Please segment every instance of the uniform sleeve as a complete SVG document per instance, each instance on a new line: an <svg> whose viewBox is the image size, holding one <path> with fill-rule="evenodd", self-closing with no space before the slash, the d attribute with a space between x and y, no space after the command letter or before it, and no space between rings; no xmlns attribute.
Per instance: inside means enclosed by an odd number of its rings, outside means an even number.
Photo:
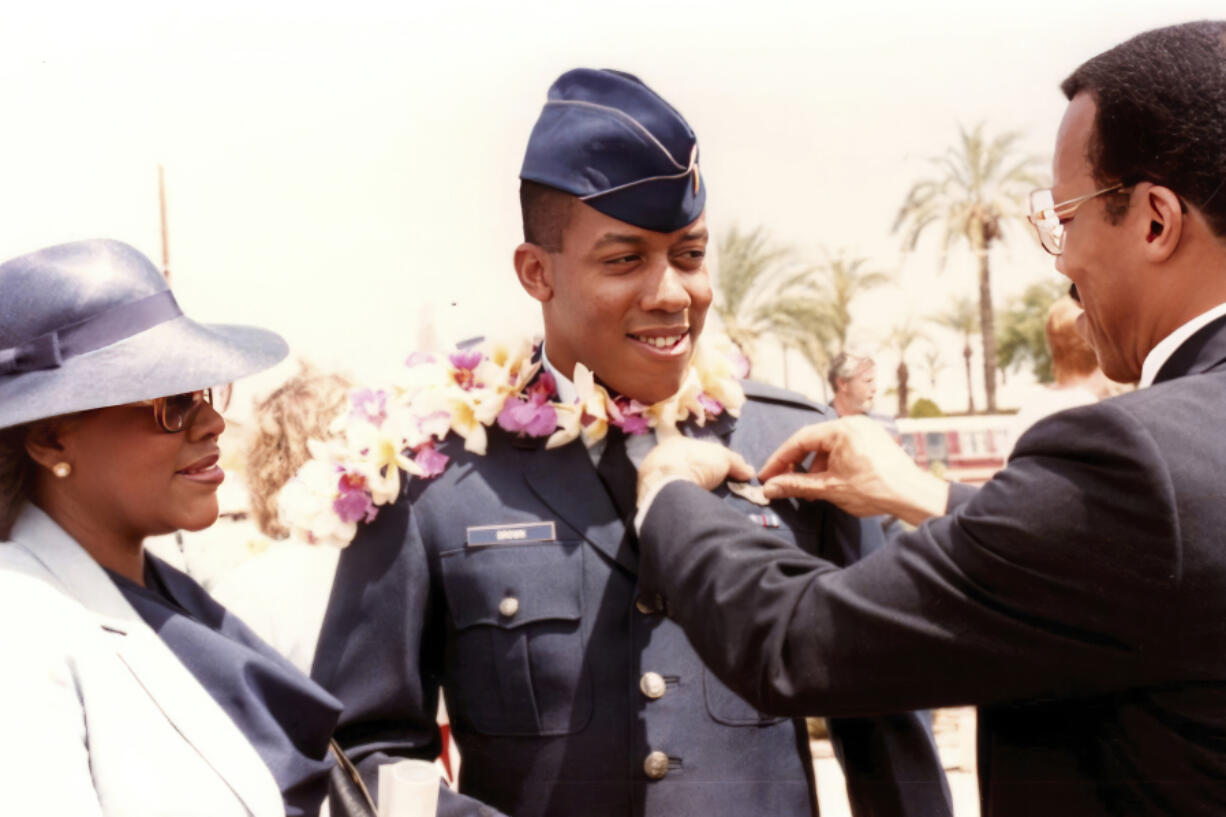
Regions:
<svg viewBox="0 0 1226 817"><path fill-rule="evenodd" d="M0 634L0 650L6 657L5 669L0 674L0 696L6 703L0 716L0 765L5 783L0 789L0 814L13 815L31 814L101 816L102 812L91 774L84 713L76 682L71 658L66 651L65 635L61 632L50 635L39 627L40 621L29 622L30 610L25 610L26 624L16 615L4 615L4 627Z"/></svg>
<svg viewBox="0 0 1226 817"><path fill-rule="evenodd" d="M644 583L663 593L704 661L732 688L764 711L787 714L860 715L948 705L1094 693L1161 680L1179 669L1170 648L1179 537L1173 490L1160 452L1147 431L1124 410L1107 403L1058 414L1037 424L1020 442L1008 467L951 515L931 521L846 569L803 553L753 529L690 483L666 485L645 519L641 538Z"/></svg>
<svg viewBox="0 0 1226 817"><path fill-rule="evenodd" d="M442 619L432 592L426 552L404 496L395 503L383 508L374 523L363 528L340 558L313 665L312 677L339 698L345 706L335 737L358 767L372 795L378 797L378 766L405 758L432 760L440 753L441 739L436 720L438 701ZM441 817L494 816L498 811L444 787L440 789L438 812Z"/></svg>

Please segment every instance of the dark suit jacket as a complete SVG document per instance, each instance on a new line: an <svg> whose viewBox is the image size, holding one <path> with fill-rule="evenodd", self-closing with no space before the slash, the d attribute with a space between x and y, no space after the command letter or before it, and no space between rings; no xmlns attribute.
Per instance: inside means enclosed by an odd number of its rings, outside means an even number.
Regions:
<svg viewBox="0 0 1226 817"><path fill-rule="evenodd" d="M311 674L345 703L338 737L373 782L376 766L398 756L432 757L439 747L434 719L440 683L462 758L461 794L444 793L440 814L481 814L479 802L518 817L554 815L569 817L804 815L815 814L813 770L803 721L759 713L706 670L679 628L637 584L638 555L581 441L554 450L493 430L486 457L467 454L459 444L445 448L454 461L435 481L415 480L343 553ZM842 739L851 792L863 815L945 815L950 811L933 745L914 715L836 722L832 730ZM788 548L817 548L843 564L860 558L862 523L825 505L784 502L767 511L726 494L717 501L739 519L753 513L766 535ZM795 429L827 415L791 395L747 383L750 398L736 423L729 418L707 429L750 458L761 460ZM651 779L643 764L652 751L665 755L664 779ZM647 673L658 674L664 694L647 698L640 685ZM876 525L865 527L870 542L881 533Z"/></svg>
<svg viewBox="0 0 1226 817"><path fill-rule="evenodd" d="M764 711L785 714L861 715L898 709L974 703L980 705L980 771L984 815L1226 815L1226 426L1226 319L1199 331L1174 354L1153 387L1046 418L1021 437L1007 468L950 514L928 523L844 571L766 537L691 484L667 484L646 516L641 538L644 584L662 593L708 666L737 692Z"/></svg>

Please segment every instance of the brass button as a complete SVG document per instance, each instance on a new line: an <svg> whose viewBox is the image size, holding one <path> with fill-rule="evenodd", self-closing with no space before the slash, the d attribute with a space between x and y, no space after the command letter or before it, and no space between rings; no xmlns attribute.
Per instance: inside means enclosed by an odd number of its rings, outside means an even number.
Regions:
<svg viewBox="0 0 1226 817"><path fill-rule="evenodd" d="M644 759L644 770L648 778L655 780L663 779L668 774L669 768L669 758L664 752L658 751L653 751Z"/></svg>
<svg viewBox="0 0 1226 817"><path fill-rule="evenodd" d="M650 596L642 595L637 598L635 604L636 609L641 613L645 615L650 615L660 612L660 606L658 603L658 596Z"/></svg>
<svg viewBox="0 0 1226 817"><path fill-rule="evenodd" d="M666 683L663 677L659 674L655 672L647 672L641 677L639 686L642 694L649 699L657 699L662 697L666 691Z"/></svg>
<svg viewBox="0 0 1226 817"><path fill-rule="evenodd" d="M499 612L503 617L510 618L516 615L519 609L519 600L513 596L503 598L499 605Z"/></svg>

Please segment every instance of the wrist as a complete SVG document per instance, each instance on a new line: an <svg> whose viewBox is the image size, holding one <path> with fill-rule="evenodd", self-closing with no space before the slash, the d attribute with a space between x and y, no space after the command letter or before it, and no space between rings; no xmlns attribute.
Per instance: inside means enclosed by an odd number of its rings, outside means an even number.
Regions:
<svg viewBox="0 0 1226 817"><path fill-rule="evenodd" d="M683 480L696 483L697 480L690 468L667 465L655 466L657 467L646 468L640 473L637 485L637 503L640 508L645 506L646 502L656 494L663 485L670 481Z"/></svg>
<svg viewBox="0 0 1226 817"><path fill-rule="evenodd" d="M950 483L918 468L894 494L894 500L888 512L909 524L917 526L928 519L944 515L948 504L950 487Z"/></svg>

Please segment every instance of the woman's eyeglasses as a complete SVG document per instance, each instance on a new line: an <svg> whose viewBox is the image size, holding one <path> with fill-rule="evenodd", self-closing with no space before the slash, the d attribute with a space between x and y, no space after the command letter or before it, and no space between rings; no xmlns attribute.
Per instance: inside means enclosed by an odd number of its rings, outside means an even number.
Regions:
<svg viewBox="0 0 1226 817"><path fill-rule="evenodd" d="M207 403L218 413L224 412L229 403L232 389L230 384L157 398L143 402L152 406L155 418L162 430L168 433L177 433L183 430L194 415L201 404Z"/></svg>

